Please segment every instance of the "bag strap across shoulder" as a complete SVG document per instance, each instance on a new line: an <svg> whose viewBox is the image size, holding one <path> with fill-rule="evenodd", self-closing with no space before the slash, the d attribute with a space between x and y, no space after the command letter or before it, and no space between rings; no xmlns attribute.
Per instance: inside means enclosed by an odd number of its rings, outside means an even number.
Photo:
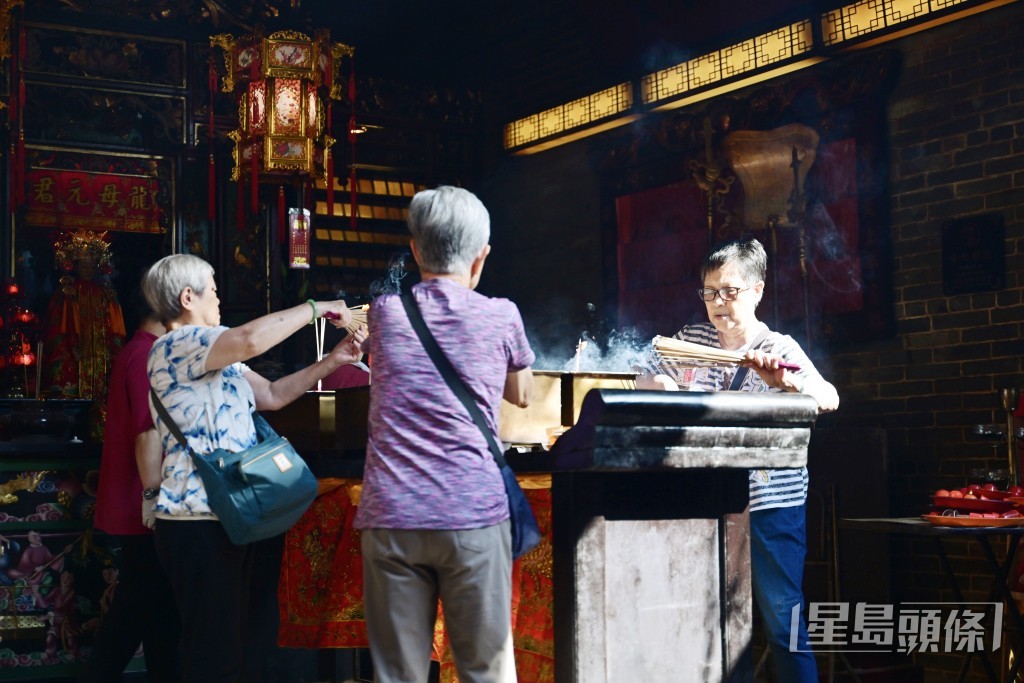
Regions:
<svg viewBox="0 0 1024 683"><path fill-rule="evenodd" d="M195 458L196 454L189 445L186 438L163 404L153 388L151 387L150 392L155 408L171 433L191 457ZM258 440L262 442L277 437L276 433L259 412L253 412L252 416L257 433Z"/></svg>
<svg viewBox="0 0 1024 683"><path fill-rule="evenodd" d="M495 461L500 468L504 468L506 463L502 450L498 445L478 405L429 330L411 291L410 289L401 295L402 302L413 328L431 359L449 387L465 407L487 441Z"/></svg>
<svg viewBox="0 0 1024 683"><path fill-rule="evenodd" d="M195 454L188 444L187 440L174 420L170 417L169 413L152 387L150 389L151 397L158 413L167 426L171 433L191 457L195 457Z"/></svg>
<svg viewBox="0 0 1024 683"><path fill-rule="evenodd" d="M730 385L729 390L734 391L738 391L741 387L746 376L751 368L747 367L741 367L736 372ZM757 349L766 339L770 331L767 325L756 338L753 340L748 348L753 349Z"/></svg>

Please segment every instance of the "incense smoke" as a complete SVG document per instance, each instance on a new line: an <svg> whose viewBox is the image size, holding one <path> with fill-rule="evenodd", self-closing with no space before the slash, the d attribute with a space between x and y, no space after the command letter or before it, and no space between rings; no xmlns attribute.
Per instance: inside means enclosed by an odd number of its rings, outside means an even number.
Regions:
<svg viewBox="0 0 1024 683"><path fill-rule="evenodd" d="M634 327L621 330L612 329L604 339L597 339L587 331L580 332L574 346L578 351L567 358L556 354L545 354L538 352L533 368L539 370L555 370L565 372L634 372L637 368L649 365L651 358L651 348L650 339L642 337Z"/></svg>
<svg viewBox="0 0 1024 683"><path fill-rule="evenodd" d="M369 290L370 297L373 298L386 294L401 294L401 280L405 278L408 273L405 267L406 258L410 255L408 251L404 251L395 255L390 259L385 276L371 283Z"/></svg>

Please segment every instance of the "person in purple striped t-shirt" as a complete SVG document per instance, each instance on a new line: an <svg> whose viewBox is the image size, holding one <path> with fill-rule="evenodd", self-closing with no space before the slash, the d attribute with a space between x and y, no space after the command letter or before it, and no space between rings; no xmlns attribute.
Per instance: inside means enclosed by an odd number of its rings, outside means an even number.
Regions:
<svg viewBox="0 0 1024 683"><path fill-rule="evenodd" d="M426 682L438 597L442 603L459 679L463 683L503 683L516 681L511 632L511 545L508 507L503 481L484 436L438 372L413 329L398 294L378 296L368 311L370 334L366 347L373 362L367 451L362 494L354 526L362 530L365 611L375 676L377 683ZM445 186L415 194L408 211L412 250L423 280L411 290L429 329L478 404L493 433L502 399L525 408L532 393L531 351L518 308L507 299L491 298L475 292L489 250L489 213L477 197L464 189Z"/></svg>

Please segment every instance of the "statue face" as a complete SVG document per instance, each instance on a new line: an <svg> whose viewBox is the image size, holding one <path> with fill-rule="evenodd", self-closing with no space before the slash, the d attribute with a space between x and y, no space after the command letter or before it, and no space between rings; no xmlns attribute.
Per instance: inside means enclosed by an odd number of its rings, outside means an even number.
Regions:
<svg viewBox="0 0 1024 683"><path fill-rule="evenodd" d="M75 272L78 277L83 280L92 280L96 273L97 267L95 260L90 258L80 258L75 263Z"/></svg>

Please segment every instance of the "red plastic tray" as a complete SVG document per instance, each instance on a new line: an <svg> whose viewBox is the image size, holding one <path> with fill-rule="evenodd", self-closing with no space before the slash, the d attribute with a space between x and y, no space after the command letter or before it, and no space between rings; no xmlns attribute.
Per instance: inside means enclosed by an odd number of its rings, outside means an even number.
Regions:
<svg viewBox="0 0 1024 683"><path fill-rule="evenodd" d="M956 517L936 515L922 515L922 518L935 526L954 527L1011 527L1024 526L1024 517L1012 518L982 518Z"/></svg>
<svg viewBox="0 0 1024 683"><path fill-rule="evenodd" d="M941 509L949 509L964 510L980 512L1001 512L1009 510L1013 508L1013 503L1008 500L987 500L958 498L934 496L932 498L934 507Z"/></svg>

